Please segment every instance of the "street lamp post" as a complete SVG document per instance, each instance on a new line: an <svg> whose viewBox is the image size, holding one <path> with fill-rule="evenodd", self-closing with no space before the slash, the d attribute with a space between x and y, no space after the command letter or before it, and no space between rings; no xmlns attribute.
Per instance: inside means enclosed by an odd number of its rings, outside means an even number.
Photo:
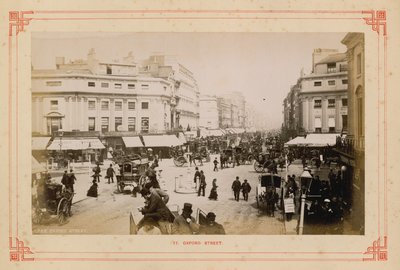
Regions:
<svg viewBox="0 0 400 270"><path fill-rule="evenodd" d="M305 203L306 195L305 193L302 193L301 198L301 209L300 214L299 231L299 235L301 235L303 234L304 222Z"/></svg>

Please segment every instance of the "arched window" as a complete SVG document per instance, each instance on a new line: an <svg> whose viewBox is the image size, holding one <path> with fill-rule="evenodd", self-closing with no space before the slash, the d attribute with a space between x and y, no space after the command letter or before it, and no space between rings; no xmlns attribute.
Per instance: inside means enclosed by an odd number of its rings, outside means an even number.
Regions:
<svg viewBox="0 0 400 270"><path fill-rule="evenodd" d="M363 136L364 134L364 92L362 86L358 86L355 92L356 104L355 109L356 111L355 112L357 116L356 119L357 133L359 136Z"/></svg>

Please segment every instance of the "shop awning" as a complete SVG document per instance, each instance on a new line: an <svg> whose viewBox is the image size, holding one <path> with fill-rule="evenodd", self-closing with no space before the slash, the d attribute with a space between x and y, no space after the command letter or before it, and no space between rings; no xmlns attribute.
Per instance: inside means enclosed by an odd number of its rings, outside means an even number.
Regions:
<svg viewBox="0 0 400 270"><path fill-rule="evenodd" d="M98 138L67 138L63 137L63 138L58 137L56 138L55 138L47 149L48 150L79 150L98 149L102 149L106 148L104 146Z"/></svg>
<svg viewBox="0 0 400 270"><path fill-rule="evenodd" d="M224 135L221 129L217 129L213 130L209 130L209 136L220 136Z"/></svg>
<svg viewBox="0 0 400 270"><path fill-rule="evenodd" d="M46 148L51 138L52 137L32 137L32 150L46 150Z"/></svg>
<svg viewBox="0 0 400 270"><path fill-rule="evenodd" d="M169 147L173 146L182 145L181 141L174 135L149 135L147 136L143 136L145 146L148 147Z"/></svg>
<svg viewBox="0 0 400 270"><path fill-rule="evenodd" d="M336 144L336 140L339 135L340 137L340 134L308 134L306 138L306 143L308 147L316 147L335 146Z"/></svg>
<svg viewBox="0 0 400 270"><path fill-rule="evenodd" d="M291 140L284 144L286 146L295 146L300 144L304 144L305 140L304 136L299 136Z"/></svg>
<svg viewBox="0 0 400 270"><path fill-rule="evenodd" d="M124 143L127 148L143 147L143 146L142 142L138 136L134 136L136 137L122 137Z"/></svg>
<svg viewBox="0 0 400 270"><path fill-rule="evenodd" d="M31 168L32 174L40 173L46 171L45 167L40 164L34 157L31 157L32 163L32 170Z"/></svg>
<svg viewBox="0 0 400 270"><path fill-rule="evenodd" d="M169 145L170 146L176 146L184 144L174 135L163 135L163 140L167 141Z"/></svg>
<svg viewBox="0 0 400 270"><path fill-rule="evenodd" d="M290 141L286 143L285 142L285 146L297 146L314 147L318 147L335 146L337 137L341 135L339 134L334 134L328 133L330 134L308 134L305 139L303 136L301 136L297 137Z"/></svg>

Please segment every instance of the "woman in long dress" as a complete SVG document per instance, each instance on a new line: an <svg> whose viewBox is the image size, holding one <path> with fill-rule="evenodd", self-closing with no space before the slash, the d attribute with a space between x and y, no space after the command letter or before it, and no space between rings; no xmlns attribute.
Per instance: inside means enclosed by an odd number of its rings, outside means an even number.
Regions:
<svg viewBox="0 0 400 270"><path fill-rule="evenodd" d="M212 200L217 200L218 196L217 191L217 187L218 187L216 183L217 179L213 179L212 186L212 188L210 192L209 199Z"/></svg>

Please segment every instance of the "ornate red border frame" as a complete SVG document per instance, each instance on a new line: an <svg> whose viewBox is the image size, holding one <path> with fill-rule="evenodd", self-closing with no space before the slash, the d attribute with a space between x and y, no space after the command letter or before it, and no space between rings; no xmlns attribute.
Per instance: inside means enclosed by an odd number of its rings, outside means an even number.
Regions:
<svg viewBox="0 0 400 270"><path fill-rule="evenodd" d="M9 176L9 247L10 261L135 261L270 261L386 261L388 257L387 200L387 85L387 33L386 10L365 10L361 11L343 10L78 10L39 10L35 11L9 11L9 99ZM268 258L242 258L238 259L226 258L189 258L185 259L173 258L158 259L150 258L39 258L30 257L25 259L25 255L36 254L30 250L18 236L18 173L16 179L16 198L11 197L13 187L11 178L12 164L13 159L18 161L18 150L15 154L11 149L13 140L18 140L18 130L14 134L12 130L12 117L13 105L17 109L16 122L18 122L18 64L13 68L13 53L15 57L14 61L18 62L18 35L25 30L31 21L40 20L106 20L111 18L103 16L108 14L117 14L126 16L116 19L187 19L194 20L204 19L208 20L225 19L246 19L250 20L261 19L294 19L298 20L315 19L347 19L358 20L363 19L367 25L372 25L372 31L378 32L378 46L381 35L383 36L384 44L383 52L384 56L384 85L383 94L384 98L383 149L384 155L383 204L384 227L383 234L381 234L380 221L378 219L378 228L379 236L365 252L347 252L349 254L360 254L365 256L358 258L333 258L329 259L319 258L296 258L292 259ZM347 254L345 252L212 252L216 254L244 254L248 253L259 254L321 254ZM271 17L277 14L296 14L298 17ZM12 96L13 82L15 83L16 99L14 105ZM60 17L60 15L71 14L78 15L78 17ZM211 252L180 252L194 254L206 254ZM378 78L382 75L380 71L380 59L378 59ZM331 17L336 14L347 15L343 18ZM152 252L127 252L126 253L149 254ZM16 203L16 213L13 213L12 203ZM13 217L16 225L15 234L13 230ZM181 254L178 252L164 252L168 254ZM131 15L147 15L139 18ZM381 112L381 106L378 106L378 116ZM115 254L119 252L97 252ZM378 138L382 130L378 128ZM378 191L380 188L380 181L378 181ZM13 52L13 43L15 47L15 52ZM378 204L382 199L378 197ZM103 15L100 18L94 15ZM380 219L380 206L378 215ZM55 15L53 18L47 15ZM47 253L39 251L35 253ZM379 92L382 92L379 85ZM378 151L378 160L380 159Z"/></svg>

